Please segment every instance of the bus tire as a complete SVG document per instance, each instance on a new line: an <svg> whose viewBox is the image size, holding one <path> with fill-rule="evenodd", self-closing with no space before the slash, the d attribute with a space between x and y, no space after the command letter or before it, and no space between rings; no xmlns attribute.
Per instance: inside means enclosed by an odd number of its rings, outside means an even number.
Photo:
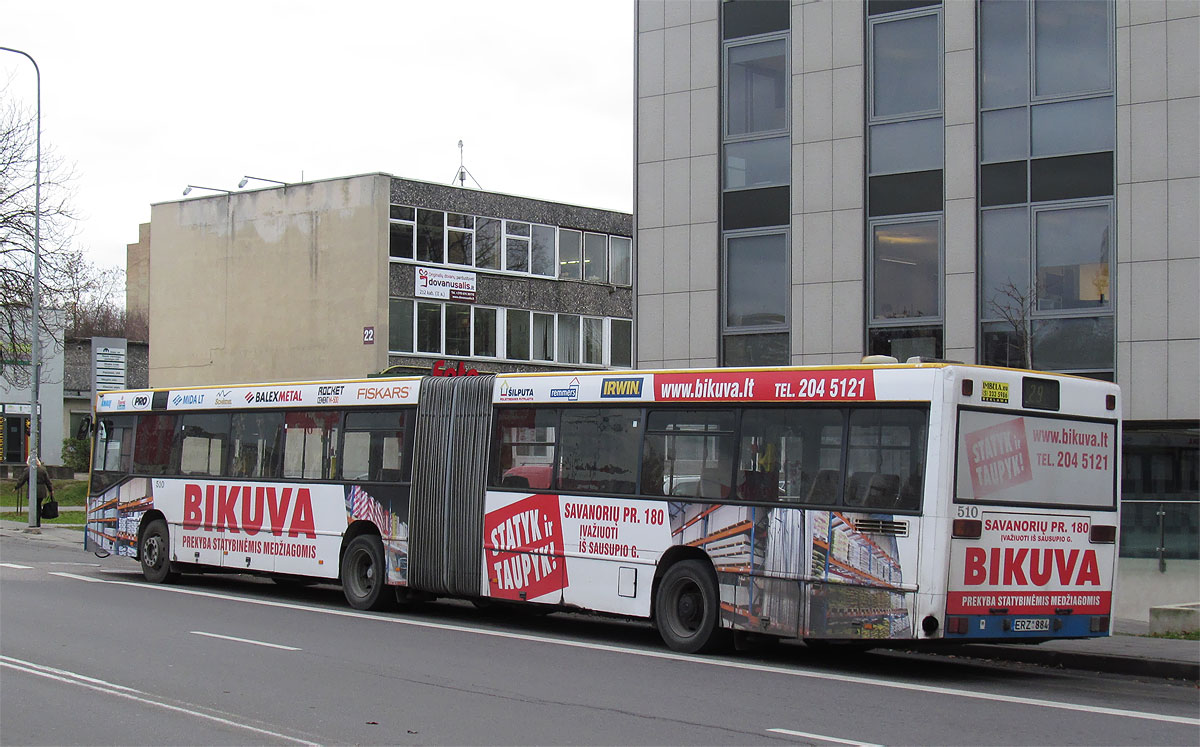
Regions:
<svg viewBox="0 0 1200 747"><path fill-rule="evenodd" d="M155 519L148 524L139 538L138 554L144 578L151 583L166 583L175 581L179 574L171 570L169 534L167 523L161 519Z"/></svg>
<svg viewBox="0 0 1200 747"><path fill-rule="evenodd" d="M698 560L690 559L680 561L670 566L660 580L655 599L655 620L659 634L668 647L676 651L687 653L710 652L719 647L724 637L720 625L719 595L715 573L707 564Z"/></svg>
<svg viewBox="0 0 1200 747"><path fill-rule="evenodd" d="M386 570L382 545L378 535L364 534L353 539L347 547L341 563L341 577L344 595L350 606L360 610L383 610L389 608L394 602L394 594L386 583Z"/></svg>

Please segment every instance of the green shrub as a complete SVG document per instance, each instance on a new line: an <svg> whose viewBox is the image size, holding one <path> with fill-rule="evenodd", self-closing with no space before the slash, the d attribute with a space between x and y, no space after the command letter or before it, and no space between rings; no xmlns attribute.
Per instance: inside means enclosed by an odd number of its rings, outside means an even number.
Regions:
<svg viewBox="0 0 1200 747"><path fill-rule="evenodd" d="M63 440L62 451L63 464L74 472L79 473L85 473L89 470L90 458L90 438L67 438Z"/></svg>

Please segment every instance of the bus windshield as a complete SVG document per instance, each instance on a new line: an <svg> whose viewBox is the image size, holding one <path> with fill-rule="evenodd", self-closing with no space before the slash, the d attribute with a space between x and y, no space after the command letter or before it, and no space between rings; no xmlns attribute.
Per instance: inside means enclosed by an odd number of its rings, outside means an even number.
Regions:
<svg viewBox="0 0 1200 747"><path fill-rule="evenodd" d="M964 408L959 411L955 501L1030 506L1115 509L1115 484L1117 449L1116 422L1030 416L1024 413L987 411Z"/></svg>

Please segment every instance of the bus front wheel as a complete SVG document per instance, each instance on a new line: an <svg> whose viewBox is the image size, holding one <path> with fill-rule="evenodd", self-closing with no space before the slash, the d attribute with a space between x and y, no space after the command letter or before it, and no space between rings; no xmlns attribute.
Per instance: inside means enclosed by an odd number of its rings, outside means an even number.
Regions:
<svg viewBox="0 0 1200 747"><path fill-rule="evenodd" d="M360 535L351 541L345 552L342 563L342 582L344 594L351 607L361 610L382 610L389 607L394 597L389 591L386 584L386 569L382 545L379 537L374 535Z"/></svg>
<svg viewBox="0 0 1200 747"><path fill-rule="evenodd" d="M179 575L171 570L168 527L165 521L161 519L157 519L150 522L142 533L139 539L139 558L144 578L151 583L162 583L174 581Z"/></svg>
<svg viewBox="0 0 1200 747"><path fill-rule="evenodd" d="M678 652L691 653L712 651L720 646L723 638L719 620L719 596L715 574L710 567L698 560L682 560L669 567L660 581L655 600L655 620L660 635L669 648Z"/></svg>

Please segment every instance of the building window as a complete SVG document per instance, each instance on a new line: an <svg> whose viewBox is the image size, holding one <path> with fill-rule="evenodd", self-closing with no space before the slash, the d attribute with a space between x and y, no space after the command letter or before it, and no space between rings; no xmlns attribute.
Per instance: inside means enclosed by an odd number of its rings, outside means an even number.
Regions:
<svg viewBox="0 0 1200 747"><path fill-rule="evenodd" d="M556 259L556 230L553 226L539 225L532 225L531 259L530 272L535 275L554 277L556 273L555 263Z"/></svg>
<svg viewBox="0 0 1200 747"><path fill-rule="evenodd" d="M786 365L790 359L787 343L789 316L790 274L788 264L788 235L785 231L745 235L728 236L725 243L725 284L723 326L725 338L726 365L748 365L755 361L763 365ZM756 354L764 357L755 359Z"/></svg>
<svg viewBox="0 0 1200 747"><path fill-rule="evenodd" d="M530 224L526 223L504 220L505 236L504 269L514 272L529 272L530 234Z"/></svg>
<svg viewBox="0 0 1200 747"><path fill-rule="evenodd" d="M501 246L501 239L500 235L501 221L494 219L481 217L476 219L476 255L475 260L477 268L497 270L500 268Z"/></svg>
<svg viewBox="0 0 1200 747"><path fill-rule="evenodd" d="M397 352L414 352L414 304L413 300L392 298L389 302L389 350Z"/></svg>
<svg viewBox="0 0 1200 747"><path fill-rule="evenodd" d="M559 233L559 279L581 280L583 264L582 251L582 233L574 230L561 229Z"/></svg>
<svg viewBox="0 0 1200 747"><path fill-rule="evenodd" d="M415 212L414 208L395 205L390 205L389 237L389 257L400 259L410 259L414 258L415 226Z"/></svg>
<svg viewBox="0 0 1200 747"><path fill-rule="evenodd" d="M451 264L474 266L474 216L450 213L447 217L446 261Z"/></svg>
<svg viewBox="0 0 1200 747"><path fill-rule="evenodd" d="M467 357L471 356L471 344L472 340L471 331L471 307L463 304L445 304L444 308L445 320L445 352L446 356Z"/></svg>
<svg viewBox="0 0 1200 747"><path fill-rule="evenodd" d="M533 321L532 325L531 346L532 344L531 358L537 361L550 362L554 360L555 346L555 319L553 314L535 313L531 314Z"/></svg>
<svg viewBox="0 0 1200 747"><path fill-rule="evenodd" d="M902 361L912 356L937 357L943 356L942 246L944 198L943 35L940 4L875 2L870 5L867 35L868 134L867 155L867 301L869 321L866 344L869 354L893 355Z"/></svg>
<svg viewBox="0 0 1200 747"><path fill-rule="evenodd" d="M783 38L728 45L726 49L726 135L730 137L784 131L788 128L790 68L788 64L787 41Z"/></svg>
<svg viewBox="0 0 1200 747"><path fill-rule="evenodd" d="M941 81L942 39L939 10L897 18L886 16L872 18L869 28L870 73L871 77L870 114L872 119L909 116L924 113L941 112Z"/></svg>
<svg viewBox="0 0 1200 747"><path fill-rule="evenodd" d="M610 322L610 345L609 360L611 366L628 368L632 367L632 332L633 326L631 320L613 319Z"/></svg>
<svg viewBox="0 0 1200 747"><path fill-rule="evenodd" d="M557 361L561 363L576 364L580 362L580 317L576 315L564 314L558 314L558 352Z"/></svg>
<svg viewBox="0 0 1200 747"><path fill-rule="evenodd" d="M439 211L417 209L416 249L416 261L431 263L443 263L445 259L444 247L445 237L445 214Z"/></svg>
<svg viewBox="0 0 1200 747"><path fill-rule="evenodd" d="M497 357L497 309L485 307L474 307L473 312L474 317L473 336L473 356L478 357Z"/></svg>
<svg viewBox="0 0 1200 747"><path fill-rule="evenodd" d="M607 238L604 234L586 233L584 237L583 254L583 279L587 281L602 282L608 282L607 251Z"/></svg>
<svg viewBox="0 0 1200 747"><path fill-rule="evenodd" d="M505 357L511 360L528 360L530 356L530 312L519 310L509 309L505 311L506 327L506 344Z"/></svg>
<svg viewBox="0 0 1200 747"><path fill-rule="evenodd" d="M632 284L632 239L625 237L609 236L609 255L610 259L609 268L610 273L609 282L615 285L628 286Z"/></svg>
<svg viewBox="0 0 1200 747"><path fill-rule="evenodd" d="M416 304L417 310L416 322L417 326L417 347L416 352L441 354L442 350L442 305L438 303L430 303L420 302Z"/></svg>
<svg viewBox="0 0 1200 747"><path fill-rule="evenodd" d="M604 361L603 330L604 322L603 318L587 317L582 317L582 363L589 365L603 365Z"/></svg>
<svg viewBox="0 0 1200 747"><path fill-rule="evenodd" d="M982 363L1076 372L1110 379L1114 367L1115 343L1112 313L1115 109L1113 64L1115 16L1112 0L1040 0L1035 3L980 0L978 33L980 109L979 120L980 331L979 356Z"/></svg>
<svg viewBox="0 0 1200 747"><path fill-rule="evenodd" d="M940 219L893 223L876 223L871 230L871 275L870 279L872 322L901 319L941 320L941 234Z"/></svg>

